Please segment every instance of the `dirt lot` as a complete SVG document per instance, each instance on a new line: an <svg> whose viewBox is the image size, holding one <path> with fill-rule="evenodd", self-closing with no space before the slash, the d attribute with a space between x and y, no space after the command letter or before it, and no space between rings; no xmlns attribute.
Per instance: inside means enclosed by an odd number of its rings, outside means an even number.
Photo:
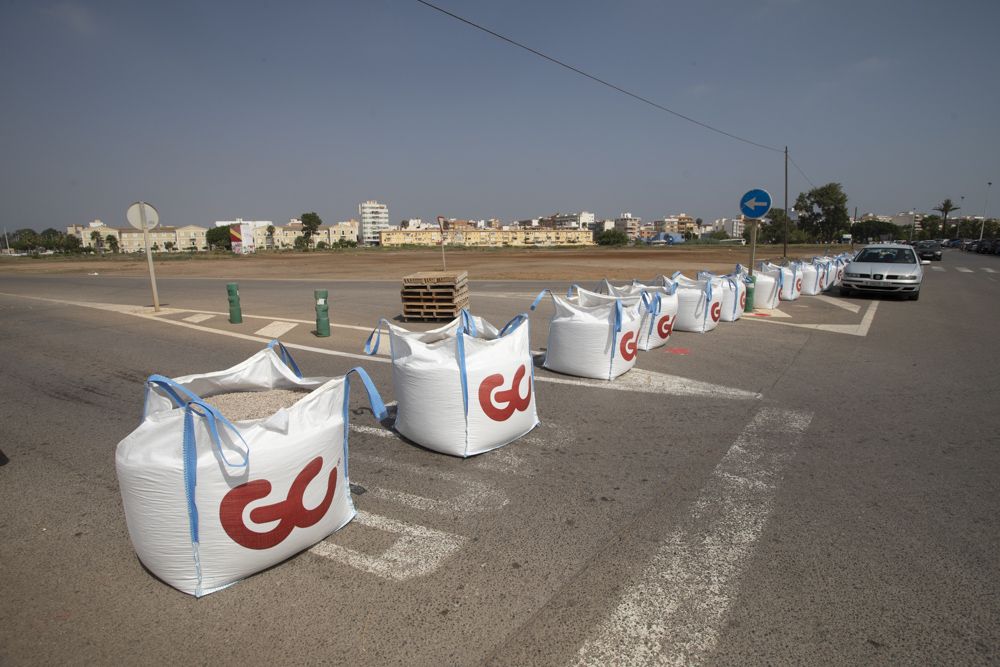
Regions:
<svg viewBox="0 0 1000 667"><path fill-rule="evenodd" d="M680 270L693 277L696 271L704 269L719 273L729 273L737 263L749 264L749 247L690 246L666 248L482 249L448 248L446 260L448 270L467 270L472 280L492 279L557 280L648 279ZM154 256L157 276L210 277L229 279L353 279L398 281L402 276L419 271L441 270L440 249L358 249L354 250L300 253L264 253L242 257L225 254L180 254ZM147 271L144 256L121 256L96 257L0 257L0 275L17 273L48 274L96 273L128 276L145 275ZM850 246L791 246L788 254L795 260L847 250ZM781 260L781 246L762 246L757 249L756 260Z"/></svg>

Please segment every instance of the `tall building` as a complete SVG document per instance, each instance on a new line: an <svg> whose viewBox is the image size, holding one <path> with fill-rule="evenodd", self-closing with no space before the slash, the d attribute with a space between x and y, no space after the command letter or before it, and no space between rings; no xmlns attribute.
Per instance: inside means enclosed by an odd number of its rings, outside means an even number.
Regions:
<svg viewBox="0 0 1000 667"><path fill-rule="evenodd" d="M615 229L625 232L629 240L633 241L638 237L641 224L641 218L635 217L629 212L623 212L615 220Z"/></svg>
<svg viewBox="0 0 1000 667"><path fill-rule="evenodd" d="M380 232L390 229L388 206L369 199L359 205L359 212L360 222L358 236L359 243L366 245L378 245L380 241Z"/></svg>

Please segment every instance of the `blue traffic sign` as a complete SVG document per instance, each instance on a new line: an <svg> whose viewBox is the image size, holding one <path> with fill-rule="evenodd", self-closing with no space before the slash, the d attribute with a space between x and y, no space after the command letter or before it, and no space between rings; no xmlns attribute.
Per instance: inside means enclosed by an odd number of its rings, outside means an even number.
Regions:
<svg viewBox="0 0 1000 667"><path fill-rule="evenodd" d="M744 194L740 200L740 209L742 214L749 218L759 219L766 215L770 209L772 204L772 200L770 194L764 190L760 189L753 189Z"/></svg>

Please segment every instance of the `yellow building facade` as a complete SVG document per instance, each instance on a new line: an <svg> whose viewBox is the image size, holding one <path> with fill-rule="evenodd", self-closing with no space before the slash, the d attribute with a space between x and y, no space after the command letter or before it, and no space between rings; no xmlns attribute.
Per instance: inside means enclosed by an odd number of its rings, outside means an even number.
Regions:
<svg viewBox="0 0 1000 667"><path fill-rule="evenodd" d="M510 230L488 229L445 230L445 244L472 247L528 247L569 245L574 246L593 245L592 233L588 230L554 229L526 229ZM441 241L441 232L437 229L393 229L380 231L380 244L385 247L402 246L406 245L431 246L439 245Z"/></svg>

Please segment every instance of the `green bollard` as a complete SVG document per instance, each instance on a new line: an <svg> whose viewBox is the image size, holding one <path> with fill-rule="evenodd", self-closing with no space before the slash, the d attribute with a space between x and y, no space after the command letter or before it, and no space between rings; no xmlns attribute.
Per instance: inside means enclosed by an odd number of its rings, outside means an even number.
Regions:
<svg viewBox="0 0 1000 667"><path fill-rule="evenodd" d="M316 328L315 335L318 337L326 337L330 336L329 308L328 301L328 290L314 290L315 305L316 313Z"/></svg>
<svg viewBox="0 0 1000 667"><path fill-rule="evenodd" d="M243 322L241 308L238 286L238 283L227 283L227 289L229 304L229 322L233 324L239 324Z"/></svg>
<svg viewBox="0 0 1000 667"><path fill-rule="evenodd" d="M755 286L756 276L751 276L750 279L751 282L747 285L746 300L744 311L748 313L753 311L754 307Z"/></svg>

